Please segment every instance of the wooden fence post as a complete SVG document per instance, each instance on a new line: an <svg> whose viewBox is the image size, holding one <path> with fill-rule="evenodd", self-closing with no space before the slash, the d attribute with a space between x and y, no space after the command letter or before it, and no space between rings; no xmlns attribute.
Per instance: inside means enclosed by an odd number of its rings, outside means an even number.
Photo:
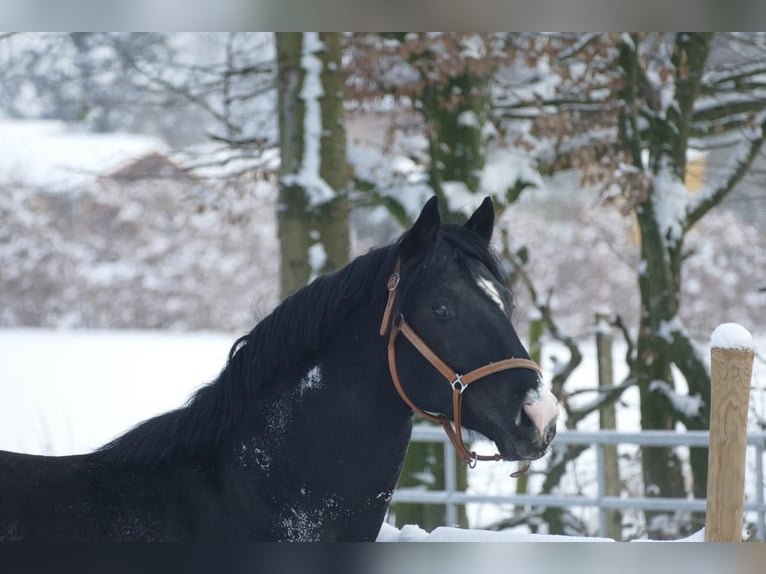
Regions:
<svg viewBox="0 0 766 574"><path fill-rule="evenodd" d="M613 340L610 313L598 312L595 316L595 324L598 371L598 386L602 389L611 389L614 384L612 364L612 348ZM617 445L604 445L596 448L603 448L604 460L605 495L617 497L621 495L621 487L619 468L618 449ZM622 537L622 513L618 510L607 510L605 514L606 522L605 535L619 541ZM613 402L599 407L599 413L600 429L605 430L616 430L616 410Z"/></svg>
<svg viewBox="0 0 766 574"><path fill-rule="evenodd" d="M711 337L711 400L710 437L705 538L706 542L741 542L744 495L747 420L753 361L753 347L751 333L736 323L723 323L714 330Z"/></svg>

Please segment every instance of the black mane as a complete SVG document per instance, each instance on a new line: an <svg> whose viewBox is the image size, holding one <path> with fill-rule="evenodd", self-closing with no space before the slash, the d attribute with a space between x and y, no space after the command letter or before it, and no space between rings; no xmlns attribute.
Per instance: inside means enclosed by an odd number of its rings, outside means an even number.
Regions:
<svg viewBox="0 0 766 574"><path fill-rule="evenodd" d="M317 353L342 322L360 305L379 299L382 310L386 289L375 289L376 285L384 286L399 250L401 239L396 244L373 250L338 271L320 277L287 298L249 332L238 339L231 348L226 366L214 381L198 390L183 407L148 419L104 446L98 451L106 461L116 464L136 463L149 465L172 459L213 456L219 446L235 429L252 397L282 369ZM420 277L442 256L453 258L468 269L478 262L484 265L498 281L505 281L498 259L478 236L457 225L443 225L436 238L436 244L425 260L414 266L417 271L410 277L403 277L402 294L406 297L407 288L418 284Z"/></svg>
<svg viewBox="0 0 766 574"><path fill-rule="evenodd" d="M149 465L173 458L188 458L214 454L218 445L229 436L242 417L251 397L280 370L318 352L338 326L362 303L369 304L373 297L380 300L382 309L385 289L375 290L375 281L380 277L381 287L393 267L397 249L395 245L373 250L337 271L320 277L287 298L249 332L238 339L231 348L226 366L214 381L198 390L184 407L150 418L98 450L106 461L117 464L136 463Z"/></svg>
<svg viewBox="0 0 766 574"><path fill-rule="evenodd" d="M477 261L485 267L497 281L505 285L507 284L508 278L503 270L499 259L493 250L487 247L483 239L472 232L467 232L462 225L444 224L441 228L437 239L441 238L455 250L455 256L459 263L469 268L473 266L472 260Z"/></svg>

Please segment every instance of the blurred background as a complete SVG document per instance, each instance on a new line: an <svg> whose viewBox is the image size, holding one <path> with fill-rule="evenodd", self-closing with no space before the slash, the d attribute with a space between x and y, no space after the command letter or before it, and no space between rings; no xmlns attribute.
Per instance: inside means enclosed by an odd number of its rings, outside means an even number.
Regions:
<svg viewBox="0 0 766 574"><path fill-rule="evenodd" d="M445 221L462 221L490 194L499 214L494 243L515 291L517 327L541 363L565 411L561 426L573 430L707 429L709 417L708 337L719 322L736 321L754 332L757 369L751 397L750 428L765 429L766 225L766 35L762 33L168 33L0 33L0 388L0 448L59 454L92 449L147 415L172 407L221 369L230 343L294 290L374 246L395 240L431 195L439 195ZM612 452L615 496L705 497L705 449L620 447ZM509 469L459 476L461 487L475 492L588 492L595 484L594 452L569 445L538 463L526 482L508 481ZM464 526L587 535L597 532L593 514L581 509L472 505L456 518ZM613 538L676 538L695 531L703 518L692 513L636 511L613 515ZM402 476L402 487L443 489L443 455L436 445L415 443ZM392 508L390 522L431 528L446 523L443 507L399 503ZM597 336L609 336L610 376L598 370ZM156 379L127 366L185 365ZM94 387L105 393L88 405L80 397Z"/></svg>

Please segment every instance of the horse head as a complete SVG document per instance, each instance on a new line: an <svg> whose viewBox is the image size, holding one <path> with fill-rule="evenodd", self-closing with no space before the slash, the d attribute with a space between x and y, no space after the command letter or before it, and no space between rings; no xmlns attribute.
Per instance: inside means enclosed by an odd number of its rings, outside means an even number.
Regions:
<svg viewBox="0 0 766 574"><path fill-rule="evenodd" d="M392 378L401 396L412 409L429 419L441 422L462 458L469 463L482 459L533 460L545 453L555 434L558 409L556 399L543 384L539 367L531 360L512 323L512 296L498 262L490 246L495 217L493 203L487 198L464 225L442 225L435 196L425 206L414 224L400 239L397 267L389 280L389 298L380 333L389 333L389 362ZM480 456L467 450L460 436L461 426L484 435L496 444L498 455Z"/></svg>

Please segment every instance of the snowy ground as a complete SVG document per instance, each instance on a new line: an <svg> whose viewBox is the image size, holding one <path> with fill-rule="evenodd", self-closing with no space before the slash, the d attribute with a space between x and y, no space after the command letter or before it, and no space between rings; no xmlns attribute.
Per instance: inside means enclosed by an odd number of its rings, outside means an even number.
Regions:
<svg viewBox="0 0 766 574"><path fill-rule="evenodd" d="M416 525L406 525L401 528L395 528L387 524L383 524L377 540L379 542L448 542L452 541L469 542L615 542L609 538L519 533L511 531L493 531L477 529L463 529L447 527L439 527L429 533ZM704 528L698 532L688 537L676 541L680 542L704 542Z"/></svg>
<svg viewBox="0 0 766 574"><path fill-rule="evenodd" d="M26 329L0 329L0 450L59 455L87 452L99 446L149 416L180 406L195 389L214 378L222 367L235 336L218 333L168 333L145 331L61 331ZM399 530L386 526L380 537L386 540L521 540L530 535L522 531L499 533L442 529L429 534L412 525ZM512 494L515 482L508 477L512 463L482 465L469 473L469 492ZM566 492L592 494L596 457L583 455L561 485ZM618 431L639 430L635 391L627 391L618 409ZM479 528L507 515L507 510L497 504L468 505L471 527ZM584 345L584 361L576 372L571 388L592 387L595 376L595 359L592 345ZM766 368L757 360L751 407L754 415L763 417ZM626 445L622 471L627 487L641 488L635 461ZM560 353L554 346L547 346L542 368L549 373L553 367L552 356ZM615 377L621 377L619 355L622 350L615 348ZM591 522L596 511L584 508L581 515L584 521ZM540 475L531 475L530 492L535 492ZM584 428L596 428L594 419L584 421ZM539 461L532 467L543 470L545 462ZM756 349L764 349L764 340L756 341ZM590 400L585 394L580 400Z"/></svg>
<svg viewBox="0 0 766 574"><path fill-rule="evenodd" d="M0 449L39 454L59 455L89 452L149 416L180 406L197 387L213 379L223 366L234 337L212 333L176 334L130 331L59 331L11 329L0 331Z"/></svg>

